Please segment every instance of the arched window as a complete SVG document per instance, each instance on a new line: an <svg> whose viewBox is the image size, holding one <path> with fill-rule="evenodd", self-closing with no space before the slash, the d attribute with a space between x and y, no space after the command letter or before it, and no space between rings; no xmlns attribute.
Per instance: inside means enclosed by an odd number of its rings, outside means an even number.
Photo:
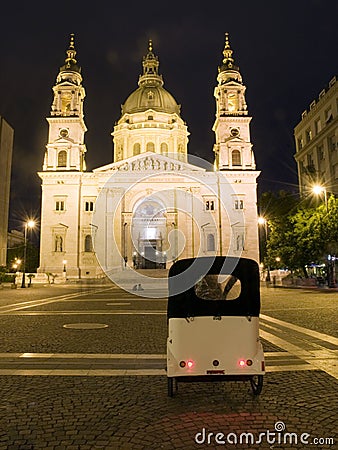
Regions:
<svg viewBox="0 0 338 450"><path fill-rule="evenodd" d="M155 146L153 142L148 142L146 146L146 151L149 152L155 152Z"/></svg>
<svg viewBox="0 0 338 450"><path fill-rule="evenodd" d="M85 238L84 247L84 251L87 252L92 252L93 250L92 239L91 235L86 235Z"/></svg>
<svg viewBox="0 0 338 450"><path fill-rule="evenodd" d="M208 234L207 237L207 251L215 251L215 239L214 234Z"/></svg>
<svg viewBox="0 0 338 450"><path fill-rule="evenodd" d="M183 144L180 143L178 146L178 156L179 160L183 160L184 162L184 149Z"/></svg>
<svg viewBox="0 0 338 450"><path fill-rule="evenodd" d="M133 155L135 156L140 154L141 148L140 144L139 143L135 143L133 147Z"/></svg>
<svg viewBox="0 0 338 450"><path fill-rule="evenodd" d="M241 154L239 150L233 150L232 153L232 166L240 166L241 164Z"/></svg>
<svg viewBox="0 0 338 450"><path fill-rule="evenodd" d="M58 167L66 167L67 165L67 152L65 150L61 150L58 154Z"/></svg>
<svg viewBox="0 0 338 450"><path fill-rule="evenodd" d="M161 143L161 154L166 155L168 155L168 145L165 143Z"/></svg>
<svg viewBox="0 0 338 450"><path fill-rule="evenodd" d="M237 93L234 92L230 92L228 95L228 110L231 111L237 111L238 109L238 97Z"/></svg>

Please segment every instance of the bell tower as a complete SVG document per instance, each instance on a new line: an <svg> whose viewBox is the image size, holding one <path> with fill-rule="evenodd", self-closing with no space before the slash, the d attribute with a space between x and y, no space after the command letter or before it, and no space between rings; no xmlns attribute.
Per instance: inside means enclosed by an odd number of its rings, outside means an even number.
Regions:
<svg viewBox="0 0 338 450"><path fill-rule="evenodd" d="M256 168L250 140L250 131L249 126L251 119L248 115L245 93L246 88L243 83L239 68L234 62L233 51L230 46L228 32L225 35L225 45L223 53L224 57L221 64L218 68L217 85L214 91L214 95L216 100L216 119L213 128L215 135L215 142L214 146L216 170L254 170Z"/></svg>
<svg viewBox="0 0 338 450"><path fill-rule="evenodd" d="M66 56L64 65L60 67L53 90L54 96L50 114L47 120L49 124L49 130L48 141L44 158L43 171L86 171L85 158L86 148L84 142L84 135L87 130L84 120L83 103L85 96L85 90L82 84L81 68L77 65L76 54L74 43L74 34L71 34L69 47L66 52Z"/></svg>

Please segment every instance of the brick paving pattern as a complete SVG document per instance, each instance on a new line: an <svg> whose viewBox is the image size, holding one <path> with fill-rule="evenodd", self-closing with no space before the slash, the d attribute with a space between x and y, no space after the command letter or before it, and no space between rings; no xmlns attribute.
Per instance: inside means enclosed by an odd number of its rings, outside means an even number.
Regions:
<svg viewBox="0 0 338 450"><path fill-rule="evenodd" d="M270 373L265 376L262 395L254 397L247 382L205 383L180 383L174 398L167 397L166 377L13 377L0 377L2 395L0 445L0 450L71 449L169 449L224 448L261 448L288 449L289 445L269 444L265 442L259 445L236 445L195 444L195 435L204 428L209 432L224 434L250 432L257 438L260 433L269 430L274 433L276 421L285 422L287 432L309 433L312 437L333 437L335 432L337 404L337 381L320 371L306 372ZM298 444L291 448L305 448ZM318 448L335 448L323 445Z"/></svg>
<svg viewBox="0 0 338 450"><path fill-rule="evenodd" d="M234 448L286 450L306 448L334 449L337 444L336 434L337 422L337 379L313 366L311 370L270 372L265 375L262 395L254 397L248 382L206 383L181 383L174 398L167 397L166 376L0 376L0 450L80 450L105 449L109 450L166 449ZM165 302L159 299L139 300L119 290L107 293L95 293L96 287L90 295L81 297L81 302L71 298L62 302L40 305L24 310L36 315L1 314L0 353L28 352L41 353L106 353L165 354L166 315L90 315L90 311L110 309L118 311L132 308L136 311L165 310ZM280 289L262 289L262 310L264 314L333 336L338 336L335 320L337 293L293 292ZM53 287L0 291L0 308L22 301L31 301L55 295L74 294L74 287ZM274 433L276 422L283 422L287 428L278 435L280 442L270 443L263 439L261 444L216 444L215 437L217 433L230 434L252 433L255 439L263 432ZM283 442L284 433L310 434L309 442L315 438L335 438L335 444L308 445ZM99 330L71 330L63 328L64 324L82 322L107 323L109 328ZM333 353L337 351L337 347L308 336L303 349L319 346ZM211 434L210 443L197 444L194 437L204 429ZM282 347L263 339L264 351L269 352L286 352ZM112 300L116 302L131 302L131 305L106 306ZM80 310L86 313L81 315L59 314L66 310L74 312ZM292 335L295 342L305 337L294 330ZM267 322L264 328L271 333L278 333ZM43 312L58 312L56 316L39 314ZM69 368L76 363L69 360ZM287 330L282 335L289 339Z"/></svg>

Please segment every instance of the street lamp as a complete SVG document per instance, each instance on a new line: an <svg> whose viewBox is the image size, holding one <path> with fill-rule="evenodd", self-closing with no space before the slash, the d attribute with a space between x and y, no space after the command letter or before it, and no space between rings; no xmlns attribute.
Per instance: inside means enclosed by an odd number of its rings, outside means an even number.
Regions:
<svg viewBox="0 0 338 450"><path fill-rule="evenodd" d="M261 225L266 225L266 223L267 223L265 218L261 216L259 216L258 219L258 224Z"/></svg>
<svg viewBox="0 0 338 450"><path fill-rule="evenodd" d="M335 274L334 276L335 262L335 258L333 257L329 254L327 258L328 262L327 264L328 266L328 287L335 287L335 281L334 283ZM324 193L324 198L326 210L326 213L328 213L327 191L325 187L320 185L314 185L312 188L312 192L317 195Z"/></svg>
<svg viewBox="0 0 338 450"><path fill-rule="evenodd" d="M258 225L260 226L264 226L265 234L265 245L267 244L268 236L268 224L267 220L263 216L259 216L258 219ZM268 264L267 269L267 274L266 281L271 281L270 272L270 267ZM263 250L261 246L260 245L261 261L262 263L263 257L262 259Z"/></svg>
<svg viewBox="0 0 338 450"><path fill-rule="evenodd" d="M320 185L314 185L312 188L312 192L316 195L322 195L320 194L324 193L324 199L325 203L326 211L328 210L327 193L327 191L325 187Z"/></svg>
<svg viewBox="0 0 338 450"><path fill-rule="evenodd" d="M15 257L14 261L12 265L12 268L16 270L14 271L17 271L21 263L21 260L16 257Z"/></svg>
<svg viewBox="0 0 338 450"><path fill-rule="evenodd" d="M30 220L25 223L24 234L24 253L23 262L22 279L21 288L25 288L25 276L26 264L27 244L27 229L30 228L30 229L34 228L35 224L36 223L32 220Z"/></svg>
<svg viewBox="0 0 338 450"><path fill-rule="evenodd" d="M268 228L267 221L263 216L259 216L258 219L258 225L262 227L264 226L265 234L265 241L267 241L268 235ZM263 254L262 248L260 248L261 258L261 263L262 261L262 252Z"/></svg>
<svg viewBox="0 0 338 450"><path fill-rule="evenodd" d="M63 277L66 278L66 268L67 260L63 260Z"/></svg>

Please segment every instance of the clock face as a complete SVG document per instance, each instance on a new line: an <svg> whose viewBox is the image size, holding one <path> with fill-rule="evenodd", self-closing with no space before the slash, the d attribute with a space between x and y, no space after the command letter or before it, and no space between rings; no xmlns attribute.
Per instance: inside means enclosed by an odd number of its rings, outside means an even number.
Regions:
<svg viewBox="0 0 338 450"><path fill-rule="evenodd" d="M230 130L231 135L234 136L234 137L239 135L239 130L236 128L234 128Z"/></svg>
<svg viewBox="0 0 338 450"><path fill-rule="evenodd" d="M60 136L64 138L68 137L69 133L68 129L61 129L59 133Z"/></svg>

